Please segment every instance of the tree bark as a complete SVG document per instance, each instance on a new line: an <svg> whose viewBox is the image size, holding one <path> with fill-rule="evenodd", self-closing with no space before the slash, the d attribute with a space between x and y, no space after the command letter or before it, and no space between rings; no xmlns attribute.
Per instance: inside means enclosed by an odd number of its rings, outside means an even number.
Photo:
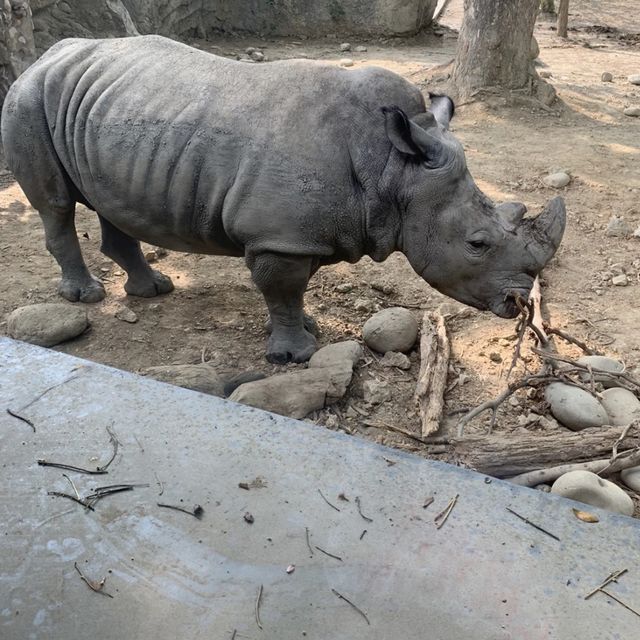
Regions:
<svg viewBox="0 0 640 640"><path fill-rule="evenodd" d="M559 0L558 14L557 27L557 35L563 38L568 38L568 20L569 0Z"/></svg>
<svg viewBox="0 0 640 640"><path fill-rule="evenodd" d="M548 13L549 14L555 14L555 5L554 0L541 0L540 7L542 12Z"/></svg>
<svg viewBox="0 0 640 640"><path fill-rule="evenodd" d="M560 429L549 432L518 433L511 436L496 435L479 437L466 437L455 442L454 455L457 463L495 477L509 477L547 467L565 464L583 462L610 456L615 443L625 428L612 426L585 430L575 433ZM640 447L640 436L629 435L618 448L620 452Z"/></svg>
<svg viewBox="0 0 640 640"><path fill-rule="evenodd" d="M539 0L514 0L497 2L493 0L464 0L464 18L458 41L458 48L452 76L459 98L464 99L484 89L514 90L528 87L533 74L531 55L531 42L536 18L539 8Z"/></svg>

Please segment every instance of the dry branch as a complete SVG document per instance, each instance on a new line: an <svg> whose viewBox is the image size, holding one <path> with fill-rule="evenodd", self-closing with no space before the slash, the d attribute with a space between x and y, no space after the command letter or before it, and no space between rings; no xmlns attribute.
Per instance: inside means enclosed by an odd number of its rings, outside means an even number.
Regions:
<svg viewBox="0 0 640 640"><path fill-rule="evenodd" d="M497 435L488 436L466 437L455 442L454 455L458 463L486 474L497 477L509 477L530 472L543 471L545 467L556 466L560 457L567 464L589 463L591 461L609 457L614 443L621 435L625 427L612 426L584 430L579 432L567 432L563 430L556 430L549 432L539 431L528 433L518 432L517 438L512 434L503 436ZM620 452L634 450L640 447L640 435L629 435L619 447ZM610 464L608 458L602 468ZM535 485L545 480L538 480Z"/></svg>
<svg viewBox="0 0 640 640"><path fill-rule="evenodd" d="M415 395L415 399L419 409L422 423L422 437L426 437L438 431L442 417L450 352L450 345L443 316L439 314L424 313L421 336L420 351L421 365Z"/></svg>

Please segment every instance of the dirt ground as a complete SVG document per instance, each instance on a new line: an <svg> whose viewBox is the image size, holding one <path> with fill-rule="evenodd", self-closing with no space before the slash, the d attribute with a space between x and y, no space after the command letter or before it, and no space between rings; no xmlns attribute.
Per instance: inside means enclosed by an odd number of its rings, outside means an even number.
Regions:
<svg viewBox="0 0 640 640"><path fill-rule="evenodd" d="M610 355L623 359L632 372L640 363L637 299L640 288L640 238L621 239L604 235L610 216L622 215L633 229L640 227L640 119L622 115L623 107L640 104L640 89L627 82L627 75L640 72L640 23L635 0L609 2L607 12L596 7L602 3L574 0L569 41L558 39L551 23L540 19L535 32L540 46L539 71L549 71L560 100L549 109L480 104L460 106L452 129L465 146L469 166L480 187L495 200L522 200L535 214L555 192L540 181L548 172L562 168L573 176L570 185L561 191L567 202L568 224L562 248L544 273L544 297L548 302L552 323ZM123 292L124 272L99 252L99 226L95 215L79 206L77 229L88 266L105 284L109 296L101 303L87 306L92 330L56 350L131 371L159 364L209 362L223 375L258 370L268 374L283 370L264 361L266 309L241 260L170 253L155 265L172 277L177 290L157 299L128 298ZM515 323L450 302L427 285L411 269L403 256L396 254L380 265L364 258L359 264L327 267L314 277L307 295L307 309L319 320L321 344L361 337L361 327L375 309L406 305L420 318L424 309L435 309L444 302L453 349L446 409L448 429L456 423L458 410L486 400L503 388L514 345ZM374 64L390 68L425 88L429 69L453 59L462 1L451 3L442 20L444 27L414 39L363 40L349 38L352 46L367 45L367 53L340 53L339 45L346 37L316 41L227 39L193 44L232 57L250 45L263 47L269 60L303 56L335 62L349 54L357 66ZM411 371L383 369L371 352L359 368L347 397L339 405L308 417L315 422L401 448L416 450L415 443L384 428L387 423L418 432L419 420L413 400L419 361L414 351ZM44 236L39 218L9 174L0 181L0 319L20 305L57 300L58 267L44 248ZM524 391L500 410L496 430L504 433L538 427L520 418L529 414L529 401ZM378 406L366 406L362 399L362 383L371 377L389 382L394 400ZM135 325L124 323L113 315L120 304L127 304L140 318ZM484 415L468 425L468 433L483 433L489 417ZM447 447L433 447L418 453L447 460ZM612 287L610 277L624 271L629 277L629 286ZM353 290L340 294L335 287L348 282ZM613 73L613 83L600 82L604 71ZM6 331L6 322L0 322L0 332Z"/></svg>

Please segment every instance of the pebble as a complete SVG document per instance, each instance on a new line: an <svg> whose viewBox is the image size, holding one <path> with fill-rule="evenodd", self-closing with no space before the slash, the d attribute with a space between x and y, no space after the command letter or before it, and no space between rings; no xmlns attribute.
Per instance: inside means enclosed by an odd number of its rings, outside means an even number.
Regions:
<svg viewBox="0 0 640 640"><path fill-rule="evenodd" d="M572 178L566 172L562 172L562 171L547 175L543 180L544 184L550 187L557 189L563 188L569 184Z"/></svg>
<svg viewBox="0 0 640 640"><path fill-rule="evenodd" d="M631 516L634 511L634 505L632 499L619 487L612 482L604 479L592 472L579 470L564 474L553 483L551 492L576 501L624 515Z"/></svg>
<svg viewBox="0 0 640 640"><path fill-rule="evenodd" d="M358 298L354 303L354 310L361 312L371 312L373 308L373 302L365 298Z"/></svg>
<svg viewBox="0 0 640 640"><path fill-rule="evenodd" d="M598 427L608 423L608 416L604 408L599 401L585 390L558 382L554 382L547 386L545 393L545 397L555 418L566 427L574 431L578 431L591 427Z"/></svg>
<svg viewBox="0 0 640 640"><path fill-rule="evenodd" d="M128 323L136 323L138 320L138 318L134 311L129 308L125 306L121 306L114 314L117 319L118 319Z"/></svg>
<svg viewBox="0 0 640 640"><path fill-rule="evenodd" d="M384 367L396 367L402 370L409 370L411 366L411 362L409 358L404 354L399 352L388 351L380 361L380 365Z"/></svg>
<svg viewBox="0 0 640 640"><path fill-rule="evenodd" d="M350 283L341 283L335 287L336 292L343 294L351 292L354 288L354 285Z"/></svg>
<svg viewBox="0 0 640 640"><path fill-rule="evenodd" d="M369 380L363 383L363 393L364 401L369 404L381 404L390 401L392 398L392 393L388 383L376 380Z"/></svg>
<svg viewBox="0 0 640 640"><path fill-rule="evenodd" d="M156 251L154 250L150 250L145 253L144 256L147 262L150 263L156 262L158 259L158 255Z"/></svg>
<svg viewBox="0 0 640 640"><path fill-rule="evenodd" d="M634 230L633 235L633 237L636 238L640 238L640 227L638 227Z"/></svg>
<svg viewBox="0 0 640 640"><path fill-rule="evenodd" d="M602 404L608 415L609 419L609 424L617 426L625 426L640 418L640 401L634 393L626 389L617 387L613 387L605 390L602 394Z"/></svg>
<svg viewBox="0 0 640 640"><path fill-rule="evenodd" d="M609 237L628 237L633 232L623 217L614 215L609 220L606 228L605 235Z"/></svg>
<svg viewBox="0 0 640 640"><path fill-rule="evenodd" d="M367 52L367 50L368 50L366 46L358 45L355 49L356 52L361 53Z"/></svg>
<svg viewBox="0 0 640 640"><path fill-rule="evenodd" d="M163 382L207 394L219 397L224 397L225 393L225 384L223 380L211 365L204 363L200 364L171 365L150 367L143 370L142 374Z"/></svg>
<svg viewBox="0 0 640 640"><path fill-rule="evenodd" d="M386 283L376 282L372 282L370 285L372 289L382 292L386 295L390 295L396 292L396 290L394 286L390 284Z"/></svg>
<svg viewBox="0 0 640 640"><path fill-rule="evenodd" d="M640 85L640 74L633 74L628 77L628 81L632 84L636 85Z"/></svg>
<svg viewBox="0 0 640 640"><path fill-rule="evenodd" d="M640 466L635 466L621 471L620 476L625 485L636 492L640 492Z"/></svg>
<svg viewBox="0 0 640 640"><path fill-rule="evenodd" d="M345 67L352 67L354 64L353 60L349 58L344 58L339 61L340 66Z"/></svg>
<svg viewBox="0 0 640 640"><path fill-rule="evenodd" d="M384 354L389 351L405 352L411 349L415 343L418 335L418 324L410 311L401 307L392 307L378 312L368 319L363 328L362 333L365 343L373 350Z"/></svg>
<svg viewBox="0 0 640 640"><path fill-rule="evenodd" d="M601 76L601 81L604 82L613 82L613 75L609 72L603 72Z"/></svg>
<svg viewBox="0 0 640 640"><path fill-rule="evenodd" d="M533 488L544 492L547 493L551 492L551 486L543 483L544 484L538 484Z"/></svg>
<svg viewBox="0 0 640 640"><path fill-rule="evenodd" d="M352 366L350 362L344 362L339 365L303 369L272 376L265 379L242 384L230 395L229 400L245 404L293 418L302 419L310 413L336 402L344 396L352 377Z"/></svg>
<svg viewBox="0 0 640 640"><path fill-rule="evenodd" d="M39 346L50 347L76 337L84 332L90 324L84 307L70 304L58 303L40 303L17 308L7 316L7 332L10 337Z"/></svg>
<svg viewBox="0 0 640 640"><path fill-rule="evenodd" d="M353 368L364 355L362 347L356 341L350 340L326 345L315 352L309 361L308 368L332 366L346 362Z"/></svg>
<svg viewBox="0 0 640 640"><path fill-rule="evenodd" d="M265 56L261 51L255 50L250 54L250 58L256 62L262 62L265 60Z"/></svg>
<svg viewBox="0 0 640 640"><path fill-rule="evenodd" d="M340 44L340 51L345 52L347 52L351 50L351 44L347 42Z"/></svg>
<svg viewBox="0 0 640 640"><path fill-rule="evenodd" d="M621 275L617 275L612 278L612 284L615 286L627 286L629 283L627 276L624 274L619 274Z"/></svg>
<svg viewBox="0 0 640 640"><path fill-rule="evenodd" d="M551 71L545 70L541 70L539 73L540 77L544 79L548 79L552 77L553 77L553 75Z"/></svg>
<svg viewBox="0 0 640 640"><path fill-rule="evenodd" d="M624 115L630 116L633 117L640 117L640 107L636 106L630 106L632 107L628 107L623 110Z"/></svg>
<svg viewBox="0 0 640 640"><path fill-rule="evenodd" d="M625 366L622 362L605 356L591 355L579 357L576 362L583 365L587 365L600 370L619 373L624 372ZM616 387L616 380L601 374L594 374L594 381L602 383L605 388ZM585 372L581 377L584 381L589 380L589 374Z"/></svg>

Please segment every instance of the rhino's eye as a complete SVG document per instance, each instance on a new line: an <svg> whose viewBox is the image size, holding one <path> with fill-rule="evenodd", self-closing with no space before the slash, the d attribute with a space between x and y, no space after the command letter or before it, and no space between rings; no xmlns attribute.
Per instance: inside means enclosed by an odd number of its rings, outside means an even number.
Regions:
<svg viewBox="0 0 640 640"><path fill-rule="evenodd" d="M472 240L468 242L469 247L475 252L481 252L489 248L489 245L485 241L481 240Z"/></svg>

